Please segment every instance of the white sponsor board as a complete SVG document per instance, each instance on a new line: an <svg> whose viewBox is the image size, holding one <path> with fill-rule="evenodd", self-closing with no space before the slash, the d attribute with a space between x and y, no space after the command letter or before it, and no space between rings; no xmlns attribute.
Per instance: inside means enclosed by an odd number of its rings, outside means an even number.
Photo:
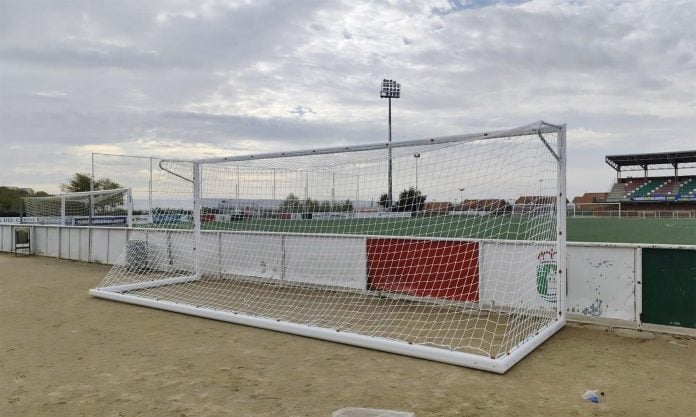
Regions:
<svg viewBox="0 0 696 417"><path fill-rule="evenodd" d="M503 306L507 308L524 309L546 309L555 308L555 302L557 285L556 280L556 256L555 245L539 245L504 243L492 243L482 242L480 246L479 260L480 274L480 302L484 305Z"/></svg>
<svg viewBox="0 0 696 417"><path fill-rule="evenodd" d="M568 286L567 309L569 313L579 314L584 316L626 320L636 320L635 293L636 272L635 267L635 249L631 248L599 247L579 247L573 246L568 249Z"/></svg>
<svg viewBox="0 0 696 417"><path fill-rule="evenodd" d="M283 272L282 268L283 252L283 237L278 235L263 235L223 233L219 235L220 271L224 274L232 274L270 279L281 279Z"/></svg>
<svg viewBox="0 0 696 417"><path fill-rule="evenodd" d="M367 280L367 265L366 238L294 236L286 236L284 244L285 254L285 280L314 284L353 288L362 290L366 288ZM335 256L338 252L341 256Z"/></svg>

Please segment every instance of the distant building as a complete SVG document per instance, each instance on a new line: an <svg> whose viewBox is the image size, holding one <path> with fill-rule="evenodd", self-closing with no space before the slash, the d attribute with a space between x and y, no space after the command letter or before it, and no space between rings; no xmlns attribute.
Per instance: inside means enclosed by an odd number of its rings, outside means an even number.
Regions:
<svg viewBox="0 0 696 417"><path fill-rule="evenodd" d="M517 206L522 205L547 205L556 203L556 196L521 196L516 199L514 204Z"/></svg>
<svg viewBox="0 0 696 417"><path fill-rule="evenodd" d="M466 199L456 207L456 211L481 211L504 212L509 211L510 207L509 203L503 199Z"/></svg>
<svg viewBox="0 0 696 417"><path fill-rule="evenodd" d="M426 213L442 214L446 214L449 212L451 203L447 202L427 202L423 206Z"/></svg>
<svg viewBox="0 0 696 417"><path fill-rule="evenodd" d="M575 197L572 202L574 204L583 204L602 203L606 203L609 193L607 192L591 192L589 193L585 193L581 196Z"/></svg>

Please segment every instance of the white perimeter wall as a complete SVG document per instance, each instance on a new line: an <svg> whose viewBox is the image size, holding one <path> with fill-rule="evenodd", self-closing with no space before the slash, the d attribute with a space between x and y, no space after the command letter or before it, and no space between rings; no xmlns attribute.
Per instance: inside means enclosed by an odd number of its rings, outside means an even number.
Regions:
<svg viewBox="0 0 696 417"><path fill-rule="evenodd" d="M205 263L205 273L242 273L248 276L363 289L367 280L366 237L289 236L285 235L218 232L203 232L203 252L213 261ZM567 253L567 306L569 320L615 324L632 327L640 327L640 246L634 245L569 243ZM44 225L31 225L32 252L37 255L108 264L115 264L124 251L127 241L135 239L147 241L151 258L166 262L170 260L177 269L190 270L192 256L189 231L151 230L102 227L79 227ZM480 283L480 300L487 303L514 305L517 301L506 288L514 285L534 295L525 294L522 298L533 299L541 306L546 301L536 293L536 269L540 247L510 244L488 244L484 242L481 246L480 268L482 277L498 276L497 280L482 279ZM18 225L0 225L0 251L13 252L13 231ZM530 260L522 272L512 265L515 258ZM310 261L314 263L311 275L305 267ZM321 255L331 247L331 254Z"/></svg>
<svg viewBox="0 0 696 417"><path fill-rule="evenodd" d="M479 262L480 274L480 302L486 305L503 306L535 310L553 308L556 300L547 301L537 291L536 282L537 268L540 263L539 254L544 253L555 253L555 247L550 245L532 245L505 243L494 243L481 242L480 247L480 258ZM555 295L555 284L552 289Z"/></svg>
<svg viewBox="0 0 696 417"><path fill-rule="evenodd" d="M567 295L567 310L571 315L580 316L613 319L631 321L637 321L636 290L638 278L637 272L640 268L637 248L613 247L568 246L567 257L568 282Z"/></svg>

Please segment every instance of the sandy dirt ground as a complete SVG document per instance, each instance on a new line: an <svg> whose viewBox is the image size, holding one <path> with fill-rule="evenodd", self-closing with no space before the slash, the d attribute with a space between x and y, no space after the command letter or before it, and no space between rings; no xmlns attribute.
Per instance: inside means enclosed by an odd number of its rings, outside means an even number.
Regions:
<svg viewBox="0 0 696 417"><path fill-rule="evenodd" d="M330 416L332 411L348 406L382 408L415 412L418 417L433 416L692 416L696 407L696 340L659 335L651 339L637 338L637 334L620 335L608 329L567 327L504 376L322 341L91 298L86 291L98 284L107 272L108 266L36 257L19 257L0 253L0 416ZM579 397L588 388L605 392L600 405L584 401Z"/></svg>

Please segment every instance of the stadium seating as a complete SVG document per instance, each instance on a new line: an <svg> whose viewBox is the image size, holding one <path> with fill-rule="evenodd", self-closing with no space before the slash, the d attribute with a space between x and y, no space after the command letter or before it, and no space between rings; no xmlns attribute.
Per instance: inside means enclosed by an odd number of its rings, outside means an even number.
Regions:
<svg viewBox="0 0 696 417"><path fill-rule="evenodd" d="M696 195L696 177L691 177L693 178L689 178L680 185L678 193L681 195L688 195L692 196Z"/></svg>
<svg viewBox="0 0 696 417"><path fill-rule="evenodd" d="M626 184L624 190L624 197L627 198L638 188L642 186L645 182L645 180L643 179L631 179L626 182Z"/></svg>
<svg viewBox="0 0 696 417"><path fill-rule="evenodd" d="M669 178L651 192L652 195L662 195L664 196L673 194L675 184L673 179Z"/></svg>
<svg viewBox="0 0 696 417"><path fill-rule="evenodd" d="M665 179L650 179L642 185L637 188L629 197L629 198L633 199L645 197L650 196L654 191L662 186L666 181Z"/></svg>
<svg viewBox="0 0 696 417"><path fill-rule="evenodd" d="M690 177L682 177L675 181L675 178L633 178L617 182L612 188L607 199L608 202L614 202L636 200L653 200L664 200L667 198L672 200L687 199L691 200L696 198L696 176Z"/></svg>

